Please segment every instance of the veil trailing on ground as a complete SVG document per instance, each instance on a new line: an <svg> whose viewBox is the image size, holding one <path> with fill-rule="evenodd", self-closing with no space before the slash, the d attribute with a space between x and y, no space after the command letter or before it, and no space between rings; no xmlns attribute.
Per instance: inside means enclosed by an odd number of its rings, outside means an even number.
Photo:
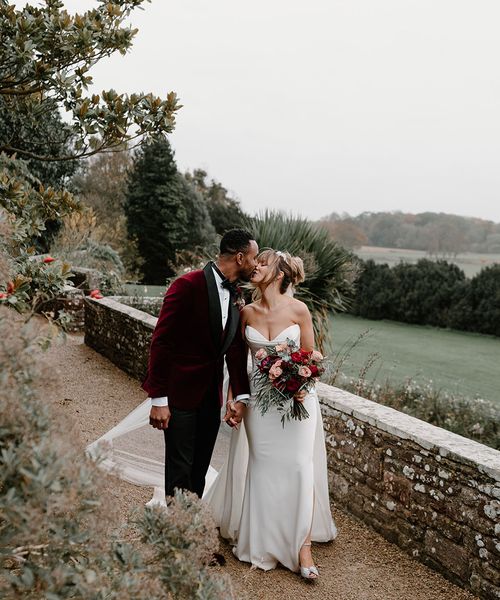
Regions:
<svg viewBox="0 0 500 600"><path fill-rule="evenodd" d="M137 407L115 426L98 439L87 446L86 450L87 454L94 458L99 458L99 466L103 469L112 473L120 478L133 484L153 488L153 497L146 505L159 504L165 505L164 479L165 475L165 445L163 432L152 428L149 423L149 415L151 407L151 400L147 399ZM214 481L218 472L210 466L207 476L207 488ZM225 377L225 391L229 383Z"/></svg>

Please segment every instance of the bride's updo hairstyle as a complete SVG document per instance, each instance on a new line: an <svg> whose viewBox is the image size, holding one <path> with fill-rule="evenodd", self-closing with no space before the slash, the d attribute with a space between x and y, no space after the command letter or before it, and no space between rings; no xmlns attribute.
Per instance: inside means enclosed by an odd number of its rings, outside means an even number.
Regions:
<svg viewBox="0 0 500 600"><path fill-rule="evenodd" d="M258 262L266 263L269 268L269 274L265 282L267 285L279 277L281 271L284 275L281 282L280 289L281 294L286 293L291 284L292 289L305 280L305 274L303 262L301 258L296 256L291 256L288 252L276 251L272 249L265 249L257 257Z"/></svg>

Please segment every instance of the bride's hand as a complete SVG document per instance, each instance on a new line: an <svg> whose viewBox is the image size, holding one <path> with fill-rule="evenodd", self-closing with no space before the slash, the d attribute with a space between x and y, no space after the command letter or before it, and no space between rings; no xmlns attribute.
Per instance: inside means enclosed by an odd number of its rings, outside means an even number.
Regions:
<svg viewBox="0 0 500 600"><path fill-rule="evenodd" d="M301 390L295 394L294 397L295 401L302 402L303 402L306 396L307 396L307 392L305 390Z"/></svg>
<svg viewBox="0 0 500 600"><path fill-rule="evenodd" d="M170 410L168 406L163 406L159 407L155 406L152 406L150 412L149 422L152 427L162 430L167 428L171 415Z"/></svg>

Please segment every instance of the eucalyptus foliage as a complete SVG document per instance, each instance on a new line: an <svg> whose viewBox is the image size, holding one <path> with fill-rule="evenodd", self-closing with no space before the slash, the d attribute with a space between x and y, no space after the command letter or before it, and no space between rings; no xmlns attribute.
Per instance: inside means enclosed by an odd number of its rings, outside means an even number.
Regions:
<svg viewBox="0 0 500 600"><path fill-rule="evenodd" d="M354 290L354 282L358 273L357 261L353 254L340 246L333 241L326 230L317 227L308 220L278 212L266 211L248 222L247 226L253 233L261 248L270 247L276 250L287 251L293 256L298 256L303 259L306 273L306 280L296 288L295 296L306 303L312 315L317 345L322 349L328 332L328 313L346 311L350 305Z"/></svg>

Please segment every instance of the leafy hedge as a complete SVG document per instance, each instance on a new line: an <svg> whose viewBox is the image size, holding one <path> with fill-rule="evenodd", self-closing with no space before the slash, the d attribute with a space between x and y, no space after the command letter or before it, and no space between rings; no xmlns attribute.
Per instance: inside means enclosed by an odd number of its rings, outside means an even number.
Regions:
<svg viewBox="0 0 500 600"><path fill-rule="evenodd" d="M133 521L118 513L107 491L108 479L74 442L71 423L65 421L51 396L51 375L43 368L39 346L46 346L51 340L35 328L32 321L26 325L10 310L0 306L0 597L5 599L62 600L69 598L123 600L179 599L228 600L234 597L229 580L208 566L218 542L216 529L206 507L192 494L178 492L166 511L161 508L139 508Z"/></svg>
<svg viewBox="0 0 500 600"><path fill-rule="evenodd" d="M391 268L386 264L377 264L372 260L364 261L362 272L358 279L356 297L350 312L355 315L370 319L388 319L402 322L456 329L500 336L500 263L483 268L473 279L467 279L463 271L457 266L448 262L422 259L415 264L401 263Z"/></svg>

